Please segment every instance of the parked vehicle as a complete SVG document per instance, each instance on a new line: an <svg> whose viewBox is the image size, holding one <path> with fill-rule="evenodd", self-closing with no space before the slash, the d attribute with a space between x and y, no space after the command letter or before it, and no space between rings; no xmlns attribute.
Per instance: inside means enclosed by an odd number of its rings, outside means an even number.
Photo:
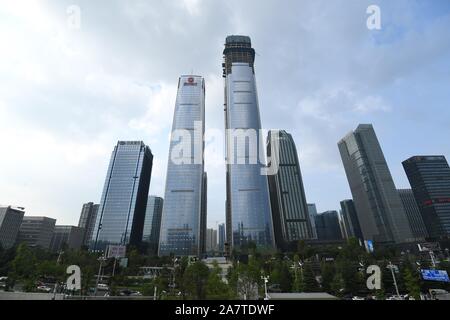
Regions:
<svg viewBox="0 0 450 320"><path fill-rule="evenodd" d="M37 287L37 290L41 292L43 292L50 293L52 290L53 289L49 287L44 285L41 285Z"/></svg>
<svg viewBox="0 0 450 320"><path fill-rule="evenodd" d="M97 290L102 291L109 291L109 289L108 285L104 284L99 284L98 283Z"/></svg>

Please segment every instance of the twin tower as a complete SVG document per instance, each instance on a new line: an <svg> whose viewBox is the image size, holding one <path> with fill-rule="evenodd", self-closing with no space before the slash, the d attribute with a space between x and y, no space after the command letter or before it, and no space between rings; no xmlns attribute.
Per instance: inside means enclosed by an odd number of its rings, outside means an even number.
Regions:
<svg viewBox="0 0 450 320"><path fill-rule="evenodd" d="M244 247L250 243L254 243L260 248L273 249L275 245L267 176L263 174L265 168L264 157L260 157L258 161L254 161L255 152L260 155L264 148L260 134L261 124L254 70L255 51L252 47L250 38L246 36L228 36L226 40L224 52L223 73L225 80L225 94L224 105L226 148L225 154L226 166L226 234L228 244L237 249ZM205 82L201 76L188 75L180 77L174 114L170 147L158 253L160 256L173 254L177 256L200 255L205 251L207 177L204 167L203 155L204 151L205 113Z"/></svg>

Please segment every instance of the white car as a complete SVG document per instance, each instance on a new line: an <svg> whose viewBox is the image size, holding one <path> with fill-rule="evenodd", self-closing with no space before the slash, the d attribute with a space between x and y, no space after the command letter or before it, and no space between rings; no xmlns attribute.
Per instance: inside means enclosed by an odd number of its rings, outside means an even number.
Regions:
<svg viewBox="0 0 450 320"><path fill-rule="evenodd" d="M48 293L52 291L52 288L51 288L47 286L41 285L42 286L38 286L37 289L39 291Z"/></svg>
<svg viewBox="0 0 450 320"><path fill-rule="evenodd" d="M108 291L109 289L108 285L104 284L98 284L97 289L97 290L104 291Z"/></svg>

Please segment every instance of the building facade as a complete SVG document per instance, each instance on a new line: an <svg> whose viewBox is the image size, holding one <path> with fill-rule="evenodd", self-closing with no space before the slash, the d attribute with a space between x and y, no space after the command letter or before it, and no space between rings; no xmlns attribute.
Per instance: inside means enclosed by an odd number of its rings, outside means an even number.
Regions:
<svg viewBox="0 0 450 320"><path fill-rule="evenodd" d="M424 240L429 237L419 209L416 202L414 195L411 189L399 189L398 192L406 213L410 226L411 230L416 241L421 242L426 241Z"/></svg>
<svg viewBox="0 0 450 320"><path fill-rule="evenodd" d="M282 249L286 248L288 243L312 238L312 228L309 217L307 204L298 157L297 150L292 136L284 130L278 131L271 130L268 134L267 141L267 156L271 162L271 166L276 166L278 169L276 174L268 175L270 198L275 239L278 248Z"/></svg>
<svg viewBox="0 0 450 320"><path fill-rule="evenodd" d="M94 233L91 243L91 250L97 250L104 251L108 245L125 245L130 244L138 246L142 241L143 228L152 168L153 158L150 148L141 141L119 141L113 150L105 182L94 229Z"/></svg>
<svg viewBox="0 0 450 320"><path fill-rule="evenodd" d="M0 246L4 249L9 249L15 245L19 232L20 227L24 216L24 208L20 208L8 206L0 207Z"/></svg>
<svg viewBox="0 0 450 320"><path fill-rule="evenodd" d="M217 230L213 229L207 229L206 236L206 252L212 253L211 252L217 251Z"/></svg>
<svg viewBox="0 0 450 320"><path fill-rule="evenodd" d="M310 219L312 230L312 239L318 239L317 233L317 229L315 223L315 215L316 217L318 213L317 211L316 204L307 204L308 210L308 214Z"/></svg>
<svg viewBox="0 0 450 320"><path fill-rule="evenodd" d="M149 196L148 198L145 219L143 233L143 242L148 243L148 252L152 254L157 254L160 232L161 224L161 220L163 205L163 198L154 196Z"/></svg>
<svg viewBox="0 0 450 320"><path fill-rule="evenodd" d="M20 227L18 239L18 243L25 243L29 246L34 247L40 247L44 249L50 249L50 246L55 226L56 220L51 218L39 216L24 216Z"/></svg>
<svg viewBox="0 0 450 320"><path fill-rule="evenodd" d="M362 233L355 207L353 200L349 199L340 202L341 209L341 213L343 224L345 231L346 238L356 238L362 240L364 239Z"/></svg>
<svg viewBox="0 0 450 320"><path fill-rule="evenodd" d="M64 248L78 250L76 249L80 249L83 244L83 241L85 230L82 228L74 226L56 225L53 234L50 246L50 250L54 252L58 252Z"/></svg>
<svg viewBox="0 0 450 320"><path fill-rule="evenodd" d="M403 166L409 181L417 204L427 231L429 237L435 239L447 239L450 235L450 169L446 157L437 155L439 156L414 156L403 162Z"/></svg>
<svg viewBox="0 0 450 320"><path fill-rule="evenodd" d="M372 125L368 124L361 124L338 143L339 149L353 198L364 240L371 240L377 243L404 243L414 241L405 212L380 145Z"/></svg>
<svg viewBox="0 0 450 320"><path fill-rule="evenodd" d="M78 227L83 228L84 232L83 237L83 245L88 246L92 238L99 206L99 204L95 204L92 202L88 202L90 203L83 204L82 210L80 216Z"/></svg>
<svg viewBox="0 0 450 320"><path fill-rule="evenodd" d="M339 220L338 212L333 210L334 211L327 211L322 213L315 216L315 223L317 230L318 240L342 240L342 235Z"/></svg>
<svg viewBox="0 0 450 320"><path fill-rule="evenodd" d="M204 146L203 138L205 129L205 83L203 78L199 76L188 75L179 77L177 96L174 113L167 171L158 255L163 256L173 254L177 256L201 255L204 251L205 246L204 242L206 223L206 175L204 171L204 162L203 158Z"/></svg>
<svg viewBox="0 0 450 320"><path fill-rule="evenodd" d="M218 250L223 253L225 250L226 237L225 224L224 225L223 223L218 225Z"/></svg>
<svg viewBox="0 0 450 320"><path fill-rule="evenodd" d="M263 138L260 133L261 125L254 68L255 51L252 47L250 38L246 36L228 36L225 43L223 69L223 76L225 80L225 90L224 109L226 134L225 149L226 171L226 223L227 241L232 248L239 250L250 243L254 243L262 250L273 250L275 246L272 220L267 178L264 173L265 169L264 144Z"/></svg>

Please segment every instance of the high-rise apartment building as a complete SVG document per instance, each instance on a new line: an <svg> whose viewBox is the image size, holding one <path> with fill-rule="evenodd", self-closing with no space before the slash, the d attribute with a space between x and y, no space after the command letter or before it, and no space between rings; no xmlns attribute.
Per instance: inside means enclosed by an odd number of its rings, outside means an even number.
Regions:
<svg viewBox="0 0 450 320"><path fill-rule="evenodd" d="M285 131L276 131L272 130L268 132L267 143L267 155L271 160L271 166L275 166L278 168L275 174L268 175L268 179L272 212L275 240L278 248L285 249L288 243L295 242L304 239L310 239L313 237L303 182L295 143L291 135Z"/></svg>
<svg viewBox="0 0 450 320"><path fill-rule="evenodd" d="M177 256L201 255L204 251L204 245L206 222L206 175L204 171L204 162L203 158L204 146L203 138L205 129L205 82L201 76L187 75L179 78L177 95L174 113L167 171L158 255L163 256L173 254Z"/></svg>
<svg viewBox="0 0 450 320"><path fill-rule="evenodd" d="M254 68L255 52L251 45L251 41L248 36L227 36L224 50L223 75L225 79L225 93L224 106L226 137L225 155L226 163L226 223L227 241L234 249L238 250L252 242L262 249L272 250L275 245L268 187L268 183L265 173L264 139L260 134L261 124Z"/></svg>
<svg viewBox="0 0 450 320"><path fill-rule="evenodd" d="M346 136L338 143L339 149L353 198L364 240L371 240L377 243L402 243L414 241L405 212L378 140L372 125L368 124L360 124L357 129Z"/></svg>
<svg viewBox="0 0 450 320"><path fill-rule="evenodd" d="M413 193L427 231L430 238L437 239L449 238L450 234L450 168L444 156L428 156L415 156L408 159L403 162L403 166L410 183Z"/></svg>
<svg viewBox="0 0 450 320"><path fill-rule="evenodd" d="M207 229L206 234L206 252L210 252L209 253L217 250L217 230L213 229Z"/></svg>
<svg viewBox="0 0 450 320"><path fill-rule="evenodd" d="M98 211L90 249L104 251L108 245L125 245L130 244L138 246L141 243L149 188L152 168L153 158L150 148L141 141L119 141L112 152L111 158L106 177L100 204Z"/></svg>

